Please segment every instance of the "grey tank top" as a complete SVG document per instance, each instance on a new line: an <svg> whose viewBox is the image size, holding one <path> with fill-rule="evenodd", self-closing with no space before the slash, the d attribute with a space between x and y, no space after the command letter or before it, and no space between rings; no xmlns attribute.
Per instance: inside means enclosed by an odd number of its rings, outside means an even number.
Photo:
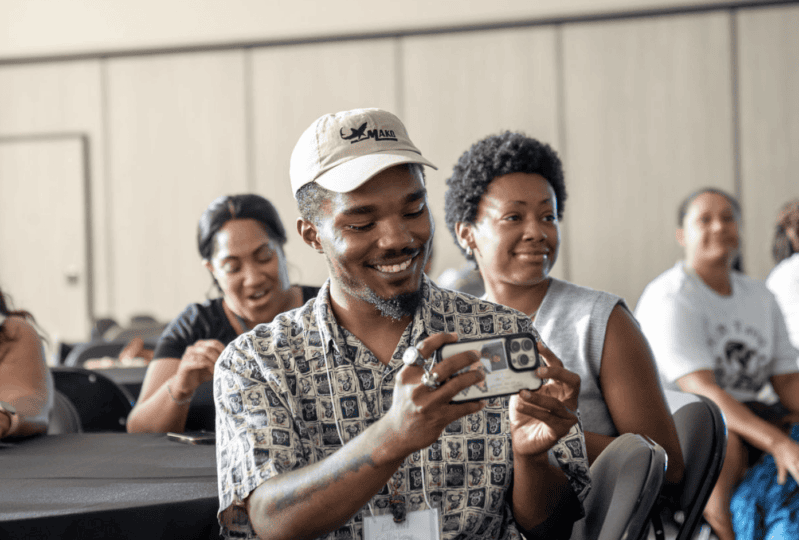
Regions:
<svg viewBox="0 0 799 540"><path fill-rule="evenodd" d="M561 360L566 368L581 376L581 389L579 399L579 408L584 430L608 436L617 436L618 432L613 422L603 397L599 378L607 324L610 314L617 303L629 310L624 300L619 296L551 278L546 295L534 319L534 325L545 343Z"/></svg>

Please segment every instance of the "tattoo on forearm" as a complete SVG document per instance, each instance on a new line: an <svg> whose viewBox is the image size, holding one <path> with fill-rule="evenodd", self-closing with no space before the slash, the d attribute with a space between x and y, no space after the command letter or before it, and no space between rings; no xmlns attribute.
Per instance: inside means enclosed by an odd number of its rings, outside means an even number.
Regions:
<svg viewBox="0 0 799 540"><path fill-rule="evenodd" d="M320 463L320 467L305 473L302 468L296 471L297 477L290 481L291 485L283 488L283 492L276 497L274 505L275 510L280 511L311 497L316 493L327 489L332 485L340 481L348 474L356 472L365 466L374 468L375 464L370 454L357 457L345 462L340 466L325 466L326 460ZM296 484L302 484L299 488Z"/></svg>

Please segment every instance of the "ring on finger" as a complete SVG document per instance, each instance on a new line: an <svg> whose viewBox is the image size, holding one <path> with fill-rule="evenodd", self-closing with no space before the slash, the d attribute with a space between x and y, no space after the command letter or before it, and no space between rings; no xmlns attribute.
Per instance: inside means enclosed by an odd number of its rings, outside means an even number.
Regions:
<svg viewBox="0 0 799 540"><path fill-rule="evenodd" d="M412 366L413 365L421 367L425 366L427 361L422 355L420 351L414 346L409 346L405 351L403 355L403 363L408 366Z"/></svg>
<svg viewBox="0 0 799 540"><path fill-rule="evenodd" d="M426 370L421 379L422 384L432 391L438 388L442 384L438 380L438 373L433 372Z"/></svg>

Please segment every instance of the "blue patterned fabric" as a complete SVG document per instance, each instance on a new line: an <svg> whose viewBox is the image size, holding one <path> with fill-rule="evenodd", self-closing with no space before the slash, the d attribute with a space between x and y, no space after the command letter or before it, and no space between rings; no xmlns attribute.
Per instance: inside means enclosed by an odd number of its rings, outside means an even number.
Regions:
<svg viewBox="0 0 799 540"><path fill-rule="evenodd" d="M799 485L790 475L784 485L777 484L777 469L772 455L768 454L749 470L731 499L731 508L733 516L733 524L736 540L770 540L799 539ZM792 440L799 441L799 424L793 424L791 432Z"/></svg>

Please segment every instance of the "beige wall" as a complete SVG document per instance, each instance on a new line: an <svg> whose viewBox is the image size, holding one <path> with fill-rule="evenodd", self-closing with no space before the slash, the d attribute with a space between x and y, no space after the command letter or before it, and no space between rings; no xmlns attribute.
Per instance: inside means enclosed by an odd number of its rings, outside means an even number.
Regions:
<svg viewBox="0 0 799 540"><path fill-rule="evenodd" d="M740 195L743 209L746 270L758 277L764 277L773 264L771 249L775 218L780 207L790 199L799 198L799 82L799 9L795 6L789 9L745 10L737 14L740 109L741 166L742 186Z"/></svg>
<svg viewBox="0 0 799 540"><path fill-rule="evenodd" d="M145 49L242 44L396 33L548 20L567 17L593 17L624 13L649 13L675 9L767 3L767 0L504 0L489 2L482 0L302 0L294 2L283 0L117 0L109 1L87 0L3 0L0 4L0 59L134 51Z"/></svg>
<svg viewBox="0 0 799 540"><path fill-rule="evenodd" d="M290 234L287 249L293 281L319 285L327 274L322 259L293 234L296 209L288 184L288 156L300 132L319 114L360 106L378 106L394 110L404 119L415 142L440 169L427 175L437 230L433 275L463 262L442 220L444 183L459 155L476 139L503 129L521 130L552 144L564 158L569 193L561 254L554 275L624 296L633 307L644 285L681 255L673 239L675 205L690 190L712 184L740 194L744 209L745 264L751 276L763 278L772 266L768 253L772 221L779 205L799 192L795 171L799 169L799 42L792 29L799 27L799 4L731 10L727 7L662 15L558 22L454 32L410 33L408 15L387 11L365 16L372 31L398 33L375 38L264 45L277 32L326 35L315 19L325 13L335 34L366 32L361 23L350 29L338 15L315 10L303 27L288 9L283 26L271 21L268 31L244 24L236 33L230 20L249 3L233 3L230 12L204 11L219 24L204 22L191 37L183 33L191 19L176 23L182 2L174 1L147 33L135 16L124 33L99 35L102 18L112 29L122 25L123 11L90 21L83 43L65 29L37 42L16 31L31 24L30 2L10 1L0 9L18 9L13 32L0 36L0 137L70 131L86 134L90 149L94 313L122 319L144 311L169 320L189 302L202 300L209 284L196 251L194 232L199 213L216 195L252 190L275 201ZM482 3L465 2L461 10L446 13L436 2L417 28L489 23ZM248 40L256 45L163 53L102 55L97 52ZM555 14L555 2L541 2L535 14L522 2L503 2L494 16L529 20ZM603 2L604 10L673 8L694 2ZM0 176L0 212L21 212L20 203L3 196L11 184L24 178ZM88 52L79 59L26 61L20 57ZM588 13L588 2L564 2L558 15ZM93 3L72 1L75 17L88 14ZM37 245L23 255L35 267ZM345 11L364 4L352 0L341 5ZM175 23L171 34L161 27L165 20ZM142 13L153 12L154 4L143 2Z"/></svg>

